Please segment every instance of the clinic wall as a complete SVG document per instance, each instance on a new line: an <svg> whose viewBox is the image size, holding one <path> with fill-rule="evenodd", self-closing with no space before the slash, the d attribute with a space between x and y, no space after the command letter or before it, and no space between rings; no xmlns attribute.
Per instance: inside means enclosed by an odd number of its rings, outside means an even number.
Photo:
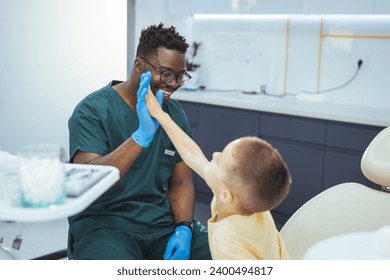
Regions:
<svg viewBox="0 0 390 280"><path fill-rule="evenodd" d="M226 19L204 18L194 20L193 39L202 42L197 61L202 63L200 74L200 83L210 89L235 89L260 92L260 85L266 85L267 92L274 95L295 94L308 91L324 96L320 100L376 107L387 107L390 102L390 95L387 75L390 71L390 53L386 50L390 49L390 15L311 15L276 15L250 19ZM353 82L336 90L324 93L315 93L342 86L353 77L357 69L357 61L363 59L363 65Z"/></svg>
<svg viewBox="0 0 390 280"><path fill-rule="evenodd" d="M322 94L317 100L376 107L386 107L390 102L390 94L386 74L390 72L390 56L387 51L390 47L390 1L376 0L353 1L349 0L331 1L310 0L300 1L281 0L271 1L217 0L205 5L206 0L193 1L189 0L137 0L143 4L139 6L138 15L148 14L152 3L159 3L153 12L155 16L138 19L137 29L156 22L152 18L176 25L178 30L185 35L190 42L194 40L202 42L196 62L201 63L199 83L210 89L260 91L260 85L265 85L270 94L283 95L289 93L295 94L304 91L315 92L340 87L354 76L359 58L363 60L363 66L354 80L348 85L337 90ZM209 13L231 14L248 14L256 17L248 18L224 18L194 17L194 13ZM249 2L254 4L248 9Z"/></svg>
<svg viewBox="0 0 390 280"><path fill-rule="evenodd" d="M125 79L127 75L126 66L126 0L66 0L37 0L33 1L13 0L0 0L0 35L1 39L0 50L0 150L16 153L22 145L40 142L58 143L68 151L68 133L67 122L76 104L89 93L104 86L112 79Z"/></svg>
<svg viewBox="0 0 390 280"><path fill-rule="evenodd" d="M135 28L135 37L133 41L133 46L134 54L129 54L134 60L134 56L138 42L141 30L151 25L158 24L161 22L168 26L172 25L176 27L177 31L191 41L192 37L193 23L192 16L172 15L169 11L170 4L168 0L135 0L135 26L129 26L128 28Z"/></svg>

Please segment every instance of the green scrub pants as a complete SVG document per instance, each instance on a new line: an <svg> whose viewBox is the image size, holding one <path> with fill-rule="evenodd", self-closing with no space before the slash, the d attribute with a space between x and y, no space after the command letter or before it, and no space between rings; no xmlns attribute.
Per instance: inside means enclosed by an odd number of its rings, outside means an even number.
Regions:
<svg viewBox="0 0 390 280"><path fill-rule="evenodd" d="M144 259L155 260L162 260L169 239L173 233L173 228L170 227L159 232L147 233L136 233L121 229L107 228L101 228L93 231L70 243L73 248L68 248L68 258L73 259L115 260L140 260ZM194 219L194 230L191 245L191 251L190 260L210 260L211 256L208 244L208 233L206 228Z"/></svg>

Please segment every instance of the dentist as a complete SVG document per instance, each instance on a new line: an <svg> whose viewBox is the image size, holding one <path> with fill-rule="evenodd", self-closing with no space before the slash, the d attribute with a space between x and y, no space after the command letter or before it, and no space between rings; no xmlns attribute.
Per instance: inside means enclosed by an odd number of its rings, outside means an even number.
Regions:
<svg viewBox="0 0 390 280"><path fill-rule="evenodd" d="M196 259L211 259L208 243L207 229L193 217L195 197L191 170L182 160L166 134L155 119L151 118L144 102L137 104L137 99L145 97L149 87L155 95L159 90L159 102L164 110L187 134L191 135L190 126L184 112L177 101L170 99L171 94L191 78L185 70L185 53L188 47L185 38L178 33L173 26L167 28L161 23L142 30L130 78L123 82L115 81L89 95L78 104L69 120L70 152L71 163L106 165L116 166L120 171L120 181L81 213L69 218L69 230L68 255L69 259L171 259L175 260Z"/></svg>

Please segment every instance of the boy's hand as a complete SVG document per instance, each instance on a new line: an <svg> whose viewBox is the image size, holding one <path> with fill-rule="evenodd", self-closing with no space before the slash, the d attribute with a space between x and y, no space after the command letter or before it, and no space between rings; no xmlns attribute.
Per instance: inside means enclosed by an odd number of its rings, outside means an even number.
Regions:
<svg viewBox="0 0 390 280"><path fill-rule="evenodd" d="M158 115L162 113L163 112L161 108L163 99L163 93L160 89L156 94L156 96L155 97L151 91L149 91L145 98L145 102L149 111L150 115L155 118L158 118Z"/></svg>

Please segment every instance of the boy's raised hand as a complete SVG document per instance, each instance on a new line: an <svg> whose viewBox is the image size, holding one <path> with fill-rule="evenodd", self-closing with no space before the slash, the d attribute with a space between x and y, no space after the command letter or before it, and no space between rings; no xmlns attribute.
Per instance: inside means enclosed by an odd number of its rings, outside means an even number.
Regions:
<svg viewBox="0 0 390 280"><path fill-rule="evenodd" d="M155 97L151 91L149 91L145 98L145 102L147 106L149 112L152 117L157 118L159 114L160 114L163 112L161 108L163 99L163 93L160 89L156 94L156 96Z"/></svg>

